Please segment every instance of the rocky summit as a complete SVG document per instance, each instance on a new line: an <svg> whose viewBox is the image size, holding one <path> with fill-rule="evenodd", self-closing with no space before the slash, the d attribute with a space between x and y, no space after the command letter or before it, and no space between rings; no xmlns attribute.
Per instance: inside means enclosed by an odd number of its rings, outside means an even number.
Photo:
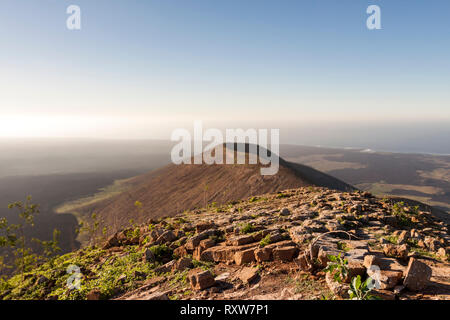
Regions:
<svg viewBox="0 0 450 320"><path fill-rule="evenodd" d="M245 299L260 300L289 299L293 300L316 299L363 299L367 298L390 299L450 299L449 227L422 207L412 207L392 199L379 199L366 192L342 192L320 187L303 187L254 197L221 205L210 202L206 208L183 212L171 217L161 217L122 230L92 246L55 258L23 276L18 275L8 280L0 294L2 299L143 299L147 300L178 299ZM68 267L76 265L80 272L68 272ZM78 279L80 286L68 286Z"/></svg>

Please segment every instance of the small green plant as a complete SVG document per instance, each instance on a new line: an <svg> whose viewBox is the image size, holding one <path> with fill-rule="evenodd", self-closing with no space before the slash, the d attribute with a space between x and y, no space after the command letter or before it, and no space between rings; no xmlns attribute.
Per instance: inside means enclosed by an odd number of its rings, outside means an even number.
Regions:
<svg viewBox="0 0 450 320"><path fill-rule="evenodd" d="M404 202L400 201L401 202L396 202L392 207L392 214L397 217L397 219L400 225L406 227L415 225L411 218L418 215L419 207L417 206L412 207L406 206Z"/></svg>
<svg viewBox="0 0 450 320"><path fill-rule="evenodd" d="M252 197L247 201L251 203L257 202L262 200L261 198L257 197L253 196L255 197Z"/></svg>
<svg viewBox="0 0 450 320"><path fill-rule="evenodd" d="M31 239L35 242L41 245L43 249L43 257L40 257L40 260L48 261L52 262L55 257L57 253L61 251L61 249L59 246L59 238L61 233L58 229L54 229L53 231L52 240L44 241L37 239Z"/></svg>
<svg viewBox="0 0 450 320"><path fill-rule="evenodd" d="M327 266L324 270L325 272L329 272L333 276L334 280L340 283L346 279L348 275L348 260L343 258L343 257L340 252L338 256L332 255L327 256L330 261L329 261Z"/></svg>
<svg viewBox="0 0 450 320"><path fill-rule="evenodd" d="M276 197L278 199L291 197L291 195L284 193L278 193Z"/></svg>
<svg viewBox="0 0 450 320"><path fill-rule="evenodd" d="M350 299L355 300L378 300L378 297L369 294L372 290L370 286L369 285L373 280L369 277L366 281L362 282L360 274L356 277L352 278L352 280L350 284L350 288L348 292Z"/></svg>
<svg viewBox="0 0 450 320"><path fill-rule="evenodd" d="M254 231L255 231L255 227L252 224L248 223L246 224L242 227L240 231L242 234L246 234L251 233Z"/></svg>
<svg viewBox="0 0 450 320"><path fill-rule="evenodd" d="M15 202L8 205L8 209L18 211L19 223L17 224L11 224L4 218L0 219L0 229L4 234L2 237L0 234L0 247L4 247L12 249L13 254L15 257L16 272L20 272L22 283L24 280L24 274L30 270L37 262L39 258L27 244L27 238L25 235L25 227L29 226L34 228L34 219L37 214L39 214L39 205L31 203L32 199L29 195L24 202Z"/></svg>
<svg viewBox="0 0 450 320"><path fill-rule="evenodd" d="M155 256L155 257L157 261L161 261L164 257L170 254L172 254L172 250L164 244L160 244L162 245L157 245L150 247L150 249Z"/></svg>
<svg viewBox="0 0 450 320"><path fill-rule="evenodd" d="M337 246L339 250L341 250L345 252L348 252L350 249L346 243L344 242L339 241L338 243L337 241Z"/></svg>
<svg viewBox="0 0 450 320"><path fill-rule="evenodd" d="M260 242L260 246L263 247L271 243L271 238L270 234L268 235L266 235Z"/></svg>

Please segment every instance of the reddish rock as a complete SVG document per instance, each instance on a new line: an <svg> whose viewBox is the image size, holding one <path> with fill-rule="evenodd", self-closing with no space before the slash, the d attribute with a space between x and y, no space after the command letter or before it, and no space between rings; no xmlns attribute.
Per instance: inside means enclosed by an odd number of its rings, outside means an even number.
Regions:
<svg viewBox="0 0 450 320"><path fill-rule="evenodd" d="M253 267L245 267L240 271L238 275L239 279L243 281L245 283L249 283L253 281L257 278L258 274L258 269Z"/></svg>
<svg viewBox="0 0 450 320"><path fill-rule="evenodd" d="M307 271L309 271L312 267L308 262L307 256L306 253L301 253L295 260L296 264L299 266L300 270Z"/></svg>
<svg viewBox="0 0 450 320"><path fill-rule="evenodd" d="M187 257L183 257L178 260L177 261L173 267L173 270L183 271L186 269L192 268L193 266L192 259L191 259Z"/></svg>
<svg viewBox="0 0 450 320"><path fill-rule="evenodd" d="M255 258L257 262L270 261L272 260L272 249L268 248L259 248L255 250L254 255L255 253Z"/></svg>
<svg viewBox="0 0 450 320"><path fill-rule="evenodd" d="M178 257L182 257L188 255L188 253L185 247L186 246L181 246L179 247L175 249L174 249L173 253Z"/></svg>
<svg viewBox="0 0 450 320"><path fill-rule="evenodd" d="M293 246L287 246L289 247L285 247L275 248L273 251L273 256L274 260L287 261L291 261L295 258L299 251L297 247Z"/></svg>
<svg viewBox="0 0 450 320"><path fill-rule="evenodd" d="M146 249L145 253L144 251L144 258L143 256L144 261L151 263L155 261L155 256L153 252L149 249Z"/></svg>
<svg viewBox="0 0 450 320"><path fill-rule="evenodd" d="M247 263L249 263L255 261L255 258L254 249L249 249L245 250L236 252L234 256L234 260L237 265L241 265Z"/></svg>
<svg viewBox="0 0 450 320"><path fill-rule="evenodd" d="M429 283L432 274L432 270L429 266L415 258L410 258L408 266L405 272L405 278L403 284L409 289L413 291L419 291L427 287Z"/></svg>
<svg viewBox="0 0 450 320"><path fill-rule="evenodd" d="M118 234L116 233L108 239L105 243L103 247L103 250L105 250L113 247L120 246L120 243L118 238Z"/></svg>
<svg viewBox="0 0 450 320"><path fill-rule="evenodd" d="M409 251L407 245L405 244L401 245L385 244L383 246L383 251L385 255L389 257L393 257L401 259L406 259L408 256Z"/></svg>
<svg viewBox="0 0 450 320"><path fill-rule="evenodd" d="M367 272L370 277L376 281L376 284L377 288L382 289L391 289L395 287L401 280L403 276L403 272L399 271L384 270L372 269L368 269Z"/></svg>
<svg viewBox="0 0 450 320"><path fill-rule="evenodd" d="M101 294L99 290L95 289L91 290L86 296L86 299L89 300L100 300Z"/></svg>
<svg viewBox="0 0 450 320"><path fill-rule="evenodd" d="M216 224L215 226L214 222L204 222L197 224L195 227L197 233L199 233L206 230L216 228Z"/></svg>
<svg viewBox="0 0 450 320"><path fill-rule="evenodd" d="M364 266L362 261L350 260L348 263L347 267L348 269L348 274L347 279L345 279L348 284L351 280L351 279L359 275L362 277L365 273L366 272L366 268Z"/></svg>
<svg viewBox="0 0 450 320"><path fill-rule="evenodd" d="M194 290L203 290L208 288L214 286L215 282L214 278L210 272L208 271L192 270L190 274L188 276L191 286Z"/></svg>
<svg viewBox="0 0 450 320"><path fill-rule="evenodd" d="M364 258L364 266L368 269L372 267L370 266L375 266L382 270L402 271L402 273L405 269L405 267L400 264L399 263L396 259L382 256L378 255L366 255Z"/></svg>
<svg viewBox="0 0 450 320"><path fill-rule="evenodd" d="M241 235L239 236L234 236L230 238L226 241L226 244L230 246L238 246L247 244L255 242L254 237L251 235Z"/></svg>

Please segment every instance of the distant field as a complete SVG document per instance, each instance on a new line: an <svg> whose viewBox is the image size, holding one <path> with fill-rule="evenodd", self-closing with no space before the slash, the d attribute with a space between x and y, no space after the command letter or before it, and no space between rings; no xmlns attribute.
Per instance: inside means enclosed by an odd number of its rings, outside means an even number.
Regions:
<svg viewBox="0 0 450 320"><path fill-rule="evenodd" d="M352 150L328 148L289 146L284 145L280 153L288 160L305 164L334 176L361 189L369 191L379 196L390 195L409 198L429 204L450 212L450 156L377 152L365 152L365 150Z"/></svg>

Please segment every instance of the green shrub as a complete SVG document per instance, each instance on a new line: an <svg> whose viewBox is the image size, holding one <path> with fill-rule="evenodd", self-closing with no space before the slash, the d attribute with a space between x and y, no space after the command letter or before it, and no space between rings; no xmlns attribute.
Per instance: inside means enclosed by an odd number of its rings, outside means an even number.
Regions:
<svg viewBox="0 0 450 320"><path fill-rule="evenodd" d="M260 241L260 246L263 247L271 243L271 238L270 234L266 236Z"/></svg>
<svg viewBox="0 0 450 320"><path fill-rule="evenodd" d="M251 233L255 231L255 227L252 224L248 223L246 224L242 227L240 231L242 234L246 234Z"/></svg>
<svg viewBox="0 0 450 320"><path fill-rule="evenodd" d="M372 295L370 295L371 289L372 290L370 286L369 285L373 280L370 278L363 282L360 275L356 277L352 278L352 280L350 284L350 289L348 292L351 300L378 300L379 298Z"/></svg>
<svg viewBox="0 0 450 320"><path fill-rule="evenodd" d="M330 261L329 260L327 267L323 270L326 272L330 272L333 277L335 281L340 282L344 281L344 280L348 275L348 260L343 258L340 253L338 256L333 255L329 255L328 257Z"/></svg>

